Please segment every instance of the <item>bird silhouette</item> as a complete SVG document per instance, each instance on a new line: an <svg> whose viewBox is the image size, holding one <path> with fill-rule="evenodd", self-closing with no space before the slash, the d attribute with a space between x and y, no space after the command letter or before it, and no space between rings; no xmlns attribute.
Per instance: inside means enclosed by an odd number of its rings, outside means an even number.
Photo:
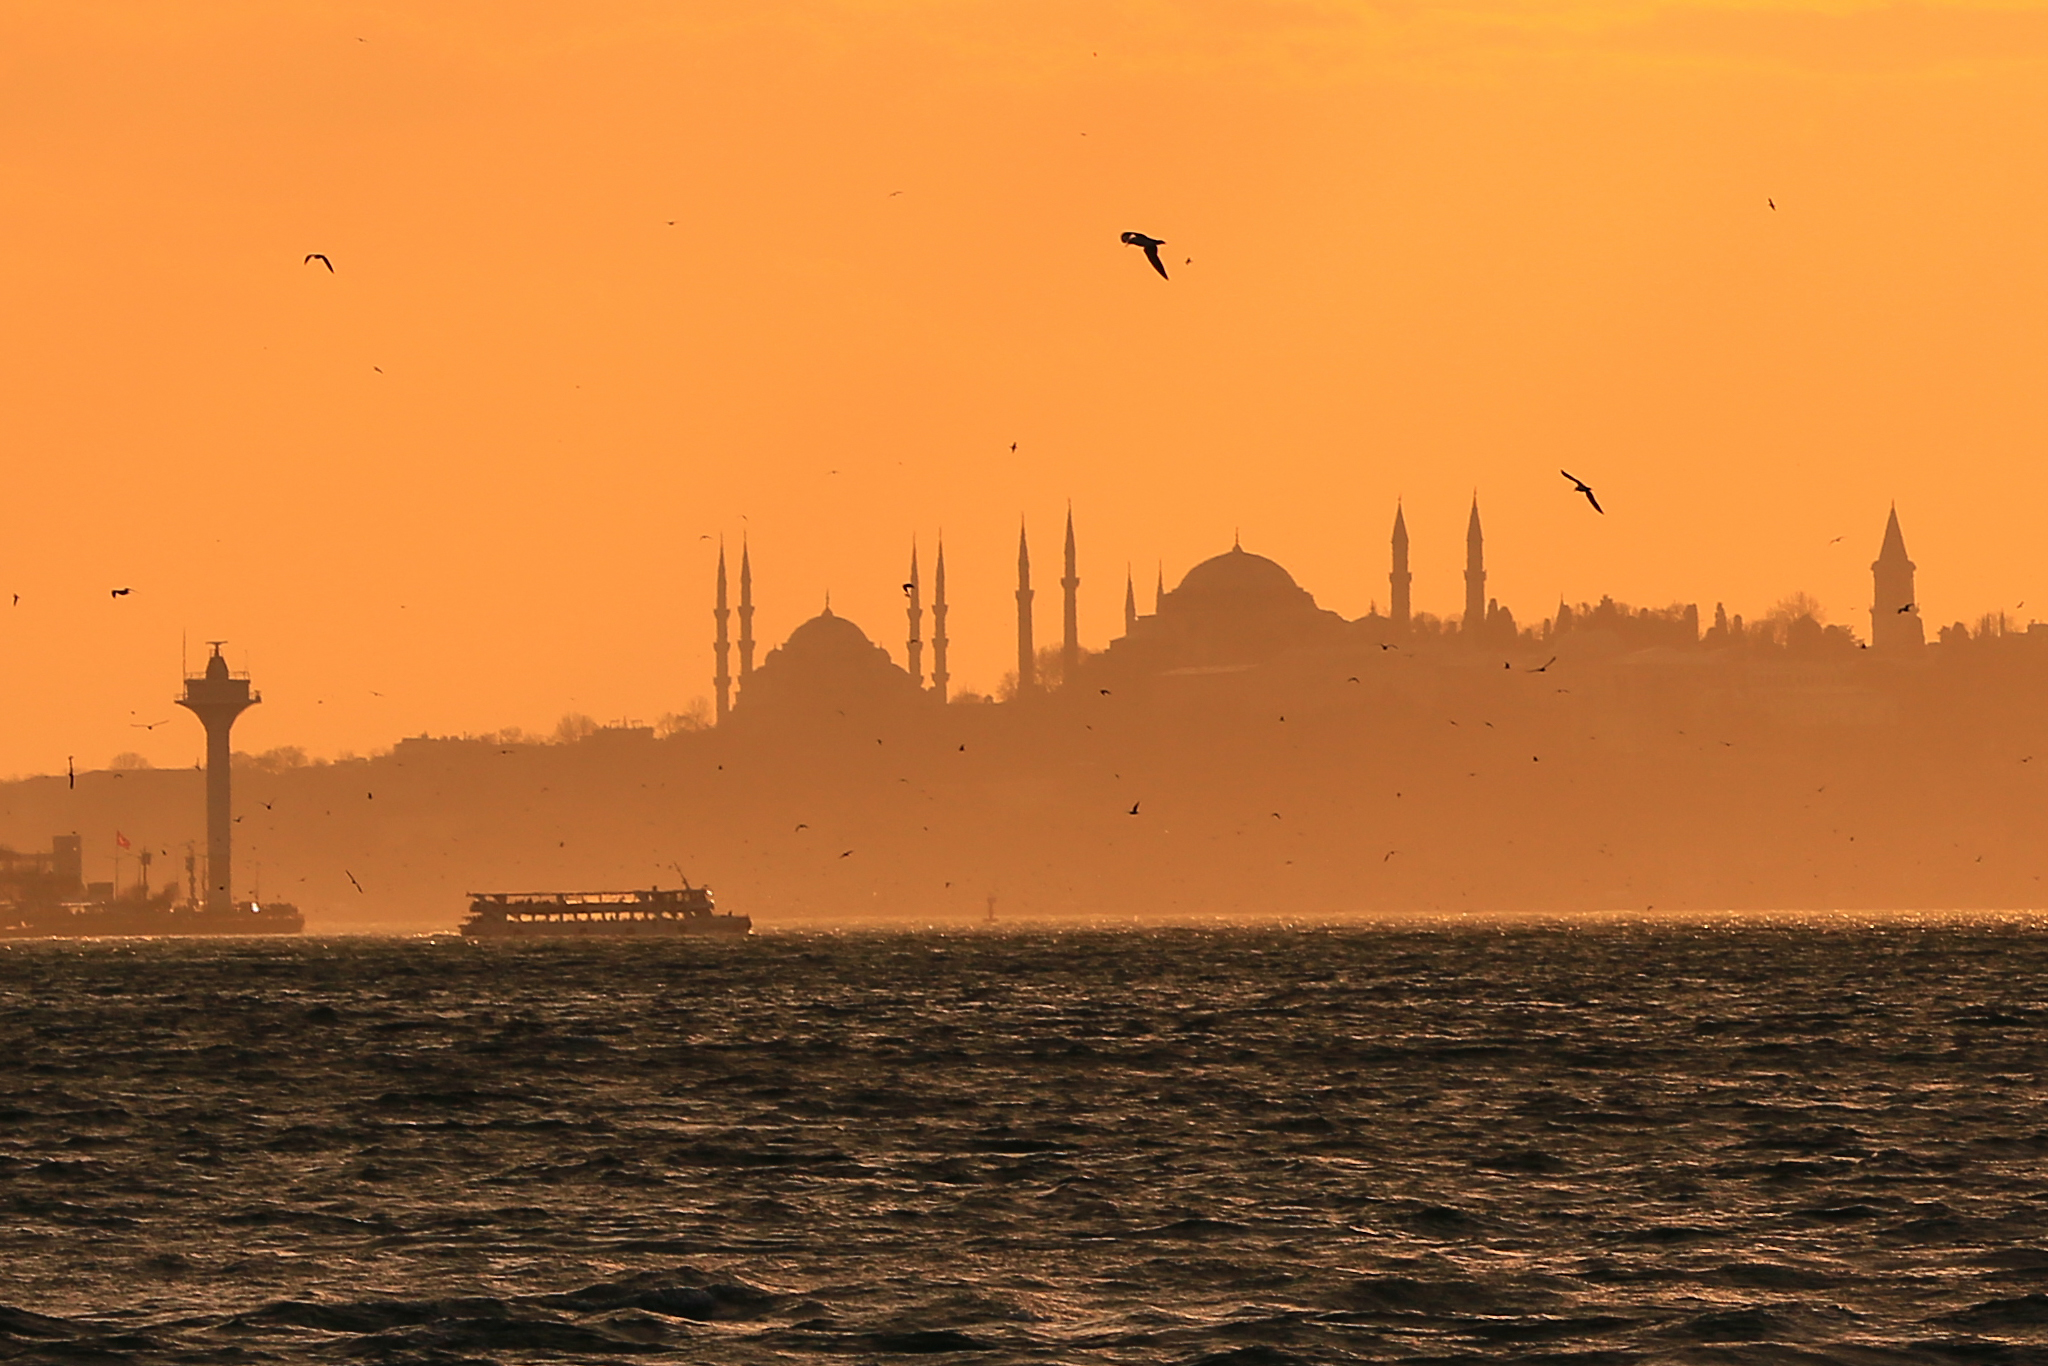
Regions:
<svg viewBox="0 0 2048 1366"><path fill-rule="evenodd" d="M67 787L70 789L75 789L75 775L74 756L67 756Z"/></svg>
<svg viewBox="0 0 2048 1366"><path fill-rule="evenodd" d="M907 596L911 595L915 587L914 584L907 582L901 585L903 593Z"/></svg>
<svg viewBox="0 0 2048 1366"><path fill-rule="evenodd" d="M363 889L361 885L350 870L344 869L345 875L358 892L359 894L363 893Z"/></svg>
<svg viewBox="0 0 2048 1366"><path fill-rule="evenodd" d="M1776 211L1775 199L1767 197L1767 204L1771 210Z"/></svg>
<svg viewBox="0 0 2048 1366"><path fill-rule="evenodd" d="M1551 664L1555 663L1557 657L1553 656L1544 665L1527 670L1531 672L1545 672Z"/></svg>
<svg viewBox="0 0 2048 1366"><path fill-rule="evenodd" d="M1125 244L1141 247L1152 267L1165 279L1170 277L1160 258L1158 248L1164 244L1163 240L1150 237L1140 232L1123 232L1120 240Z"/></svg>
<svg viewBox="0 0 2048 1366"><path fill-rule="evenodd" d="M1100 688L1099 691L1100 695L1105 696L1111 695L1111 690L1104 688Z"/></svg>
<svg viewBox="0 0 2048 1366"><path fill-rule="evenodd" d="M1562 476L1574 484L1574 491L1585 496L1595 511L1604 514L1604 510L1598 502L1593 490L1586 484L1566 471L1560 470Z"/></svg>
<svg viewBox="0 0 2048 1366"><path fill-rule="evenodd" d="M1897 609L1898 613L1903 614L1909 613L1914 610L1915 604L1909 603Z"/></svg>
<svg viewBox="0 0 2048 1366"><path fill-rule="evenodd" d="M843 851L839 857L843 859L851 856L852 850Z"/></svg>
<svg viewBox="0 0 2048 1366"><path fill-rule="evenodd" d="M325 254L317 253L311 253L306 256L303 263L309 264L316 260L322 263L333 274L334 268L330 260Z"/></svg>
<svg viewBox="0 0 2048 1366"><path fill-rule="evenodd" d="M808 828L806 823L799 823L793 828L797 831L801 831Z"/></svg>
<svg viewBox="0 0 2048 1366"><path fill-rule="evenodd" d="M131 594L133 590L129 586L110 590L110 597L116 597L125 596Z"/></svg>
<svg viewBox="0 0 2048 1366"><path fill-rule="evenodd" d="M130 723L132 728L141 728L147 730L152 730L156 727L168 723L168 718L154 723Z"/></svg>
<svg viewBox="0 0 2048 1366"><path fill-rule="evenodd" d="M1138 816L1141 802L1134 801L1133 805L1129 810L1128 814L1132 816Z"/></svg>

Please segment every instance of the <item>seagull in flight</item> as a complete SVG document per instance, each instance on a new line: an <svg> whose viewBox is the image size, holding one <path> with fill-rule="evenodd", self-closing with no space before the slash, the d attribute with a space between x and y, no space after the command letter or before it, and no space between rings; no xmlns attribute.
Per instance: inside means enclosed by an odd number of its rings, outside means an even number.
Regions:
<svg viewBox="0 0 2048 1366"><path fill-rule="evenodd" d="M348 878L359 894L363 894L363 889L351 871L344 869L345 874Z"/></svg>
<svg viewBox="0 0 2048 1366"><path fill-rule="evenodd" d="M1164 240L1150 237L1140 232L1128 231L1122 234L1120 240L1125 244L1141 247L1152 267L1165 279L1170 278L1160 258L1158 249L1164 244Z"/></svg>
<svg viewBox="0 0 2048 1366"><path fill-rule="evenodd" d="M1909 613L1914 610L1915 604L1909 603L1897 609L1898 613L1903 614Z"/></svg>
<svg viewBox="0 0 2048 1366"><path fill-rule="evenodd" d="M110 597L118 597L128 595L133 591L131 587L124 587L110 590Z"/></svg>
<svg viewBox="0 0 2048 1366"><path fill-rule="evenodd" d="M1557 656L1552 656L1544 665L1532 668L1527 671L1531 672L1545 672L1550 666L1556 662Z"/></svg>
<svg viewBox="0 0 2048 1366"><path fill-rule="evenodd" d="M1134 816L1138 816L1141 803L1135 801L1127 814Z"/></svg>
<svg viewBox="0 0 2048 1366"><path fill-rule="evenodd" d="M1566 471L1560 470L1561 475L1574 484L1574 492L1583 494L1597 513L1604 513L1604 509L1599 504L1593 490L1585 483Z"/></svg>
<svg viewBox="0 0 2048 1366"><path fill-rule="evenodd" d="M309 264L317 260L327 268L331 274L335 272L330 259L323 253L311 253L306 256L303 263Z"/></svg>

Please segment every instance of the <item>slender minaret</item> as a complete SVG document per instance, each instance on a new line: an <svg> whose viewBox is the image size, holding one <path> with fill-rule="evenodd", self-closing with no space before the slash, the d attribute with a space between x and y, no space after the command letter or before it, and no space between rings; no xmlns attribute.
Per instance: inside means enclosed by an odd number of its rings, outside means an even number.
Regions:
<svg viewBox="0 0 2048 1366"><path fill-rule="evenodd" d="M1917 649L1925 644L1923 623L1919 614L1914 584L1915 565L1908 557L1894 504L1890 513L1878 559L1872 563L1874 586L1871 644L1875 649Z"/></svg>
<svg viewBox="0 0 2048 1366"><path fill-rule="evenodd" d="M730 709L730 687L728 621L729 615L725 553L721 539L717 566L715 618L716 623L714 684L716 697L716 721L722 725L726 720Z"/></svg>
<svg viewBox="0 0 2048 1366"><path fill-rule="evenodd" d="M1410 626L1411 613L1409 557L1409 539L1401 506L1397 501L1397 513L1392 532L1392 567L1390 575L1391 595L1391 619L1396 629L1405 630Z"/></svg>
<svg viewBox="0 0 2048 1366"><path fill-rule="evenodd" d="M1127 563L1127 576L1126 599L1124 606L1124 626L1126 635L1132 634L1138 619L1138 614L1135 598L1134 582L1129 565Z"/></svg>
<svg viewBox="0 0 2048 1366"><path fill-rule="evenodd" d="M1079 671L1080 647L1078 639L1077 591L1078 585L1076 547L1071 510L1069 506L1066 523L1064 556L1063 599L1062 687L1073 686Z"/></svg>
<svg viewBox="0 0 2048 1366"><path fill-rule="evenodd" d="M208 855L204 910L215 913L227 914L232 906L230 770L231 764L230 731L235 720L244 709L261 701L246 677L232 678L220 648L226 642L214 641L203 677L185 679L184 695L176 702L197 715L207 732L206 799Z"/></svg>
<svg viewBox="0 0 2048 1366"><path fill-rule="evenodd" d="M1461 624L1461 632L1469 636L1473 635L1483 627L1486 613L1485 574L1483 558L1483 537L1475 492L1468 524L1465 611Z"/></svg>
<svg viewBox="0 0 2048 1366"><path fill-rule="evenodd" d="M1030 571L1026 533L1020 520L1020 540L1018 564L1018 588L1016 592L1018 644L1017 692L1020 697L1036 687L1035 653L1033 636L1032 609L1033 592L1030 586Z"/></svg>
<svg viewBox="0 0 2048 1366"><path fill-rule="evenodd" d="M1165 592L1163 576L1163 560L1158 566L1155 590L1154 616L1160 612Z"/></svg>
<svg viewBox="0 0 2048 1366"><path fill-rule="evenodd" d="M933 615L933 660L932 687L938 702L942 704L947 701L949 677L947 669L947 654L948 640L946 632L947 609L945 591L945 566L942 534L936 551Z"/></svg>
<svg viewBox="0 0 2048 1366"><path fill-rule="evenodd" d="M913 538L909 580L907 586L908 605L906 610L909 628L906 649L908 671L919 686L923 686L922 659L922 616L921 586L915 539Z"/></svg>
<svg viewBox="0 0 2048 1366"><path fill-rule="evenodd" d="M747 543L743 535L743 547L739 581L739 605L738 609L740 670L739 675L742 687L752 671L754 647L752 624L754 609L752 601L750 559Z"/></svg>

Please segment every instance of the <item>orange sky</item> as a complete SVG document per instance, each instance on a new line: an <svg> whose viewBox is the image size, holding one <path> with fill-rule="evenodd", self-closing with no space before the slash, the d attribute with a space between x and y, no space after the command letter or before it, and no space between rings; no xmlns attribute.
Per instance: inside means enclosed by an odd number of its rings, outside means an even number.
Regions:
<svg viewBox="0 0 2048 1366"><path fill-rule="evenodd" d="M17 2L0 9L0 407L13 511L0 557L12 724L0 737L0 772L57 771L133 748L166 765L196 758L199 727L172 708L180 636L228 638L268 699L237 728L238 746L370 751L406 734L549 726L565 710L648 720L709 692L711 540L751 531L764 649L825 597L901 655L900 583L910 537L947 536L957 685L991 688L1010 661L1016 517L1032 519L1042 642L1057 637L1058 516L1071 497L1083 540L1083 638L1098 646L1119 630L1124 564L1177 574L1241 533L1347 616L1385 599L1387 524L1406 497L1420 609L1457 613L1466 499L1480 490L1494 594L1529 620L1566 595L1759 611L1803 588L1860 631L1886 501L1897 498L1932 624L2002 608L2047 619L2048 9L2022 5L1082 2L92 5ZM1158 281L1119 232L1163 236L1175 279ZM1597 519L1556 475L1561 464L1595 484L1610 514Z"/></svg>

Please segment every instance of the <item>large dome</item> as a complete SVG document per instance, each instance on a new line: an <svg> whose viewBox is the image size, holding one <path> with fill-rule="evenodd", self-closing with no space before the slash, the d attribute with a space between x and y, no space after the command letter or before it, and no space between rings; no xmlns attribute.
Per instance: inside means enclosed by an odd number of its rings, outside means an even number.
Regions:
<svg viewBox="0 0 2048 1366"><path fill-rule="evenodd" d="M783 644L770 652L757 670L743 680L735 715L755 715L763 709L841 714L848 708L865 708L914 701L922 696L919 685L853 622L827 609L797 627Z"/></svg>
<svg viewBox="0 0 2048 1366"><path fill-rule="evenodd" d="M835 615L828 606L823 612L798 626L779 649L791 658L820 661L829 658L866 661L877 648L859 627L849 619Z"/></svg>
<svg viewBox="0 0 2048 1366"><path fill-rule="evenodd" d="M1281 565L1263 556L1246 552L1239 546L1230 551L1201 562L1188 571L1172 596L1191 603L1195 600L1214 603L1263 601L1269 603L1291 602L1308 596Z"/></svg>

